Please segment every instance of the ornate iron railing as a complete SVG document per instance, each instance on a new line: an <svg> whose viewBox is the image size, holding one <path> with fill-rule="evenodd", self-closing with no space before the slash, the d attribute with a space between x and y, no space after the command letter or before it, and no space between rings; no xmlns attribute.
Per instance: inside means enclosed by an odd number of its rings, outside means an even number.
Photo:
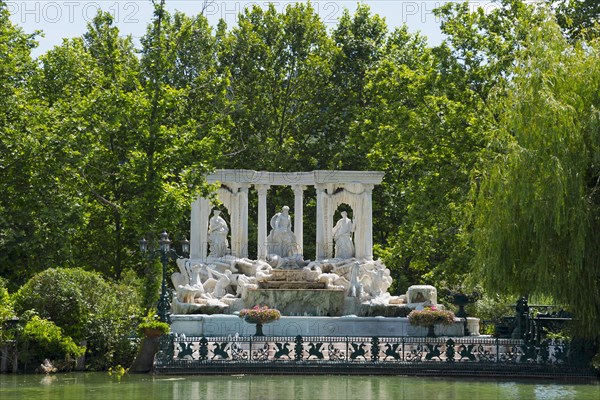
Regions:
<svg viewBox="0 0 600 400"><path fill-rule="evenodd" d="M418 337L236 337L187 337L170 335L161 338L160 348L155 361L156 372L199 373L251 372L255 370L274 373L320 373L366 373L375 369L383 373L406 373L429 370L482 371L508 372L525 370L543 372L560 371L564 374L570 371L577 373L582 370L565 342L546 340L539 345L528 344L522 340L475 337L430 338Z"/></svg>

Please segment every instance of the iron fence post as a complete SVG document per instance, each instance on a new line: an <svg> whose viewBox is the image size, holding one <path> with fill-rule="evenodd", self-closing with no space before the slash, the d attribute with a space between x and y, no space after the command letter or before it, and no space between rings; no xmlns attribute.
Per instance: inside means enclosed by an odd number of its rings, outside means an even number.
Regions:
<svg viewBox="0 0 600 400"><path fill-rule="evenodd" d="M500 358L499 343L499 338L495 338L496 344L496 363L499 363Z"/></svg>

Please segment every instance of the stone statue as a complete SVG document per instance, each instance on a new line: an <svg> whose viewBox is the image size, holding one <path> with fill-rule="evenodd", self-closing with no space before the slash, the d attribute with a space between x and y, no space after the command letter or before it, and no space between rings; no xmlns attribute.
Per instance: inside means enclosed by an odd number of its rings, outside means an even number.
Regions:
<svg viewBox="0 0 600 400"><path fill-rule="evenodd" d="M352 264L349 292L348 295L351 297L356 297L360 298L361 296L363 287L360 281L360 265L357 261Z"/></svg>
<svg viewBox="0 0 600 400"><path fill-rule="evenodd" d="M209 222L208 239L210 246L210 255L214 257L223 257L228 253L229 247L227 236L229 230L226 222L220 215L220 211L215 209Z"/></svg>
<svg viewBox="0 0 600 400"><path fill-rule="evenodd" d="M216 268L211 268L211 266L207 266L206 270L208 274L208 278L204 284L204 289L206 292L211 294L213 298L222 298L228 294L227 289L232 281L232 274L230 270L226 270L222 273L216 270Z"/></svg>
<svg viewBox="0 0 600 400"><path fill-rule="evenodd" d="M177 272L172 274L171 278L175 288L178 301L181 303L194 303L196 297L200 297L205 293L204 288L200 280L199 275L200 265L195 265L191 267L191 278L190 283L185 282L188 280L182 274Z"/></svg>
<svg viewBox="0 0 600 400"><path fill-rule="evenodd" d="M354 257L354 245L352 239L352 235L354 231L354 226L352 220L347 217L347 212L342 210L341 214L342 218L338 220L333 230L333 238L335 242L335 258L340 258L345 259Z"/></svg>
<svg viewBox="0 0 600 400"><path fill-rule="evenodd" d="M281 257L290 257L294 255L296 251L296 242L294 234L291 228L292 225L288 206L284 206L281 211L273 216L270 221L272 229L267 239L270 253L275 254Z"/></svg>
<svg viewBox="0 0 600 400"><path fill-rule="evenodd" d="M247 298L248 289L258 289L258 282L256 277L249 277L243 274L239 274L237 278L237 283L236 296L240 297L243 299Z"/></svg>

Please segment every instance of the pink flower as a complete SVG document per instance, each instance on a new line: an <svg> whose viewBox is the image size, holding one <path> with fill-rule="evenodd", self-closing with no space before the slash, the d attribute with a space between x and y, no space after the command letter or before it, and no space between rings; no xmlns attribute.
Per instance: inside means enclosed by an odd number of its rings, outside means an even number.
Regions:
<svg viewBox="0 0 600 400"><path fill-rule="evenodd" d="M281 313L275 309L271 309L267 306L262 306L257 305L250 309L244 309L239 312L239 317L244 319L248 322L253 323L260 323L262 324L272 322L281 318Z"/></svg>

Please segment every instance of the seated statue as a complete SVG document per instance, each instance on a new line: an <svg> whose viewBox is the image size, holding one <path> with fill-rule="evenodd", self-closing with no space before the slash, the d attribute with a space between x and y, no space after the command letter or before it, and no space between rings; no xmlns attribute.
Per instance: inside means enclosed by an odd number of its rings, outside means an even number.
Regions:
<svg viewBox="0 0 600 400"><path fill-rule="evenodd" d="M211 268L211 266L207 266L206 268L208 275L208 279L204 283L204 289L206 293L211 295L211 297L220 299L224 297L228 294L227 289L232 281L232 274L230 270L226 270L222 273L218 272L216 268Z"/></svg>
<svg viewBox="0 0 600 400"><path fill-rule="evenodd" d="M289 215L289 206L284 206L281 211L272 217L270 222L272 229L267 238L269 253L282 257L290 257L296 254L296 243L295 236L291 228L291 219Z"/></svg>
<svg viewBox="0 0 600 400"><path fill-rule="evenodd" d="M227 239L227 235L229 230L226 222L220 215L220 211L215 209L209 222L208 239L210 246L210 256L217 257L223 257L229 252L229 244Z"/></svg>
<svg viewBox="0 0 600 400"><path fill-rule="evenodd" d="M347 212L342 210L341 214L342 218L338 220L333 230L333 238L335 242L335 258L339 258L343 259L352 258L354 255L354 245L352 240L352 236L354 229L353 221L347 217Z"/></svg>

